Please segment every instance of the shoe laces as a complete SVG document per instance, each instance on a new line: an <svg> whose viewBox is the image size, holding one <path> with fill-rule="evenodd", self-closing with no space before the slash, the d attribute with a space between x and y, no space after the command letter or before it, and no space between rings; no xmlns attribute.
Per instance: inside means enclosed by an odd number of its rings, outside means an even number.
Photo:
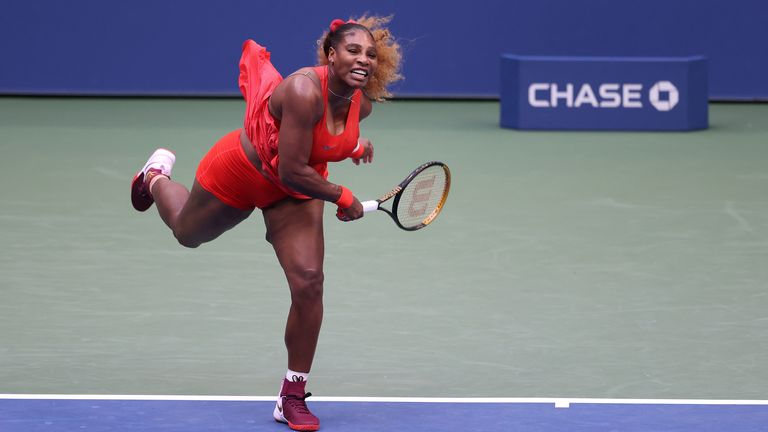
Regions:
<svg viewBox="0 0 768 432"><path fill-rule="evenodd" d="M310 397L312 393L308 392L302 396L292 395L288 395L284 396L284 404L290 405L295 412L299 414L311 414L305 402L306 398Z"/></svg>

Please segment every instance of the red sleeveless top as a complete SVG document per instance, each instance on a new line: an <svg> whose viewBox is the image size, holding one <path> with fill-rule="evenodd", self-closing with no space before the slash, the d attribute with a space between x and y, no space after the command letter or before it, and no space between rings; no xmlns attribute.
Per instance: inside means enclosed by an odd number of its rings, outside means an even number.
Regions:
<svg viewBox="0 0 768 432"><path fill-rule="evenodd" d="M268 104L269 98L277 86L283 79L271 63L270 54L266 49L252 40L248 40L244 44L240 65L239 86L246 103L244 119L244 129L263 163L263 170L270 180L291 196L299 198L309 198L292 190L280 182L278 174L279 157L278 152L278 141L280 122L269 113ZM328 130L326 122L328 91L328 78L326 65L312 68L320 80L324 105L322 119L313 127L313 140L309 163L324 178L328 177L327 163L340 161L350 156L356 147L359 136L359 117L362 92L356 89L353 94L344 130L340 135L332 135Z"/></svg>
<svg viewBox="0 0 768 432"><path fill-rule="evenodd" d="M309 163L330 162L336 162L346 159L355 149L359 135L359 121L361 90L355 90L351 98L351 102L343 132L338 135L333 135L328 131L327 122L327 103L324 104L323 116L313 129L313 146ZM312 68L320 79L324 102L328 100L328 70L326 65Z"/></svg>

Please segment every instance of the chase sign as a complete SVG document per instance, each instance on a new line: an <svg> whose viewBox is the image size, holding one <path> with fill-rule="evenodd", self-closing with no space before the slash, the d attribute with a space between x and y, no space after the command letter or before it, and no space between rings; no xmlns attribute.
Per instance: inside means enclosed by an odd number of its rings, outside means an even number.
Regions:
<svg viewBox="0 0 768 432"><path fill-rule="evenodd" d="M501 60L501 126L522 129L623 130L687 130L708 128L708 98L707 63L704 57L655 58L548 57L504 55Z"/></svg>

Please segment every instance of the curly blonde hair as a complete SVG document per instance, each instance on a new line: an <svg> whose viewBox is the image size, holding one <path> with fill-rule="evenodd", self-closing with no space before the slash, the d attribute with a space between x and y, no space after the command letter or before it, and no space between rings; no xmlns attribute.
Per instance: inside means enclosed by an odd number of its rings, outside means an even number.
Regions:
<svg viewBox="0 0 768 432"><path fill-rule="evenodd" d="M378 68L363 90L369 98L376 101L382 101L392 96L387 88L390 84L403 78L400 72L402 55L400 46L386 26L391 21L392 16L383 17L363 15L362 17L349 19L354 21L340 26L333 32L326 30L317 42L317 51L318 65L328 65L328 54L330 47L334 47L343 40L345 33L356 28L365 29L373 38L377 51Z"/></svg>

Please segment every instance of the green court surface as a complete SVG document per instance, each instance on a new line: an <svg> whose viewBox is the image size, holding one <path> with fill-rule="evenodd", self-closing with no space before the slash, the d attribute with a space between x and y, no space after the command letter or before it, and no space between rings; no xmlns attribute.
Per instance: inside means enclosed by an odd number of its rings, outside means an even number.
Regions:
<svg viewBox="0 0 768 432"><path fill-rule="evenodd" d="M393 186L422 161L442 160L452 168L453 186L443 213L431 226L414 234L398 230L385 214L371 214L353 223L336 222L332 205L326 206L326 316L309 389L318 396L525 397L768 399L768 104L715 104L710 106L710 130L689 133L525 132L498 128L499 103L495 101L397 101L378 105L361 129L376 145L374 165L356 167L349 161L331 167L331 181L344 184L363 199L372 199ZM156 146L171 148L178 156L173 178L190 186L197 163L212 142L242 123L243 102L236 99L147 99L5 98L0 103L0 393L215 395L274 395L286 365L282 335L289 302L287 283L267 242L259 213L214 242L193 250L181 248L153 210L139 214L130 207L129 181Z"/></svg>

